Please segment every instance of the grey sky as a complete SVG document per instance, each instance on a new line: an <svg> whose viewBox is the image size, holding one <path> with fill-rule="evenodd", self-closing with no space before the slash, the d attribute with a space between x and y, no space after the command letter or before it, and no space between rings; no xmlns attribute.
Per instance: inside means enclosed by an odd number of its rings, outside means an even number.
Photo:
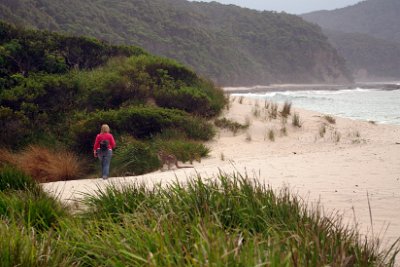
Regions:
<svg viewBox="0 0 400 267"><path fill-rule="evenodd" d="M284 11L288 13L296 14L300 14L318 10L331 10L344 7L355 4L363 0L213 0L225 4L232 4L253 9L264 10ZM211 0L197 0L195 1L211 2Z"/></svg>

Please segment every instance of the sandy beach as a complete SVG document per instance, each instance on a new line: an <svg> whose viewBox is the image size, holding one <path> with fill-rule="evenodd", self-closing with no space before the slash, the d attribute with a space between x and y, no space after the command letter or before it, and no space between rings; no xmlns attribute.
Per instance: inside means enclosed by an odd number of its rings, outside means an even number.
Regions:
<svg viewBox="0 0 400 267"><path fill-rule="evenodd" d="M290 115L285 125L281 118L271 119L265 108L265 102L247 98L231 97L231 105L221 116L241 123L250 122L250 127L235 134L227 130L220 130L214 139L207 144L211 149L210 157L194 164L194 168L177 169L162 171L135 177L125 177L111 178L106 181L94 179L60 182L44 184L44 188L64 201L71 202L78 200L86 193L93 193L96 188L115 182L120 183L143 182L150 185L156 183L166 183L177 180L182 181L200 174L204 178L211 178L222 171L228 173L238 172L266 183L278 190L284 187L289 187L291 192L297 194L311 205L320 204L326 214L337 212L344 215L345 221L352 225L356 219L360 233L382 238L384 246L400 237L400 144L400 126L380 125L369 122L338 118L334 124L328 123L322 114L292 107L292 114L298 113L302 124L300 128L292 126ZM274 132L274 142L269 136L270 131ZM370 210L372 215L372 226L371 221Z"/></svg>

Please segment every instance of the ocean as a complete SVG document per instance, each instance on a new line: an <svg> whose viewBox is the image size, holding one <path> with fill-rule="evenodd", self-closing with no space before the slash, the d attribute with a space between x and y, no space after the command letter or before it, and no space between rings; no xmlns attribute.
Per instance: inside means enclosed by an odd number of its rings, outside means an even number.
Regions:
<svg viewBox="0 0 400 267"><path fill-rule="evenodd" d="M368 89L360 87L342 90L313 90L273 91L267 90L262 93L262 87L258 86L255 93L233 93L232 95L249 97L264 100L268 100L279 103L291 102L293 107L297 107L322 113L336 116L360 120L372 121L383 124L391 124L400 125L400 90L387 90L377 85L376 88L367 87ZM253 90L250 86L247 90Z"/></svg>

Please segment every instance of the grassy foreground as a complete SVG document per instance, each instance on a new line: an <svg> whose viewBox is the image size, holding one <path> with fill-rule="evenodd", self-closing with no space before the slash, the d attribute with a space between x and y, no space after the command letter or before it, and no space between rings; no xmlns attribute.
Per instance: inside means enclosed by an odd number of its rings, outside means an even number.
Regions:
<svg viewBox="0 0 400 267"><path fill-rule="evenodd" d="M381 252L373 241L362 239L355 230L343 226L340 217L325 218L317 211L311 213L305 204L286 190L277 193L266 186L242 176L221 174L215 179L206 181L199 177L191 179L185 184L175 182L168 186L156 186L150 189L138 184L122 187L114 185L98 190L95 195L86 197L82 204L86 205L85 211L74 215L59 203L42 192L30 192L29 183L21 190L21 181L14 190L11 181L0 193L0 250L1 266L274 266L394 266L394 261L399 249L399 244L395 243L390 251ZM7 169L7 178L13 171Z"/></svg>

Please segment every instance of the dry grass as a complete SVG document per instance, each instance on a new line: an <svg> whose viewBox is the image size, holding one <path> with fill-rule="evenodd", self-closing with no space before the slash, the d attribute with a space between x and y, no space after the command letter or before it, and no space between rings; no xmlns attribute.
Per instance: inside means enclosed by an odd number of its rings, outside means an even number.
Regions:
<svg viewBox="0 0 400 267"><path fill-rule="evenodd" d="M331 124L336 124L336 119L333 117L329 115L327 115L323 116L324 119Z"/></svg>
<svg viewBox="0 0 400 267"><path fill-rule="evenodd" d="M15 162L17 162L17 158L16 154L13 153L9 150L5 148L0 148L0 149L2 152L0 154L0 165L14 165Z"/></svg>
<svg viewBox="0 0 400 267"><path fill-rule="evenodd" d="M261 109L260 111L259 107L256 106L256 107L252 109L252 112L253 116L257 118L260 117L261 113Z"/></svg>
<svg viewBox="0 0 400 267"><path fill-rule="evenodd" d="M270 129L268 132L268 139L273 142L275 141L275 133L273 129Z"/></svg>
<svg viewBox="0 0 400 267"><path fill-rule="evenodd" d="M288 134L287 129L284 125L280 130L281 136L287 136Z"/></svg>
<svg viewBox="0 0 400 267"><path fill-rule="evenodd" d="M268 113L270 119L276 119L278 114L278 104L274 103L271 103L269 111L269 115Z"/></svg>
<svg viewBox="0 0 400 267"><path fill-rule="evenodd" d="M244 139L248 142L251 142L252 141L252 137L250 133L248 131L246 134L246 139Z"/></svg>
<svg viewBox="0 0 400 267"><path fill-rule="evenodd" d="M81 162L76 155L70 152L62 151L53 151L44 147L32 145L28 147L23 151L16 154L9 151L4 151L3 155L0 158L0 162L10 164L15 166L22 170L33 178L39 182L49 182L79 179L83 173L83 168Z"/></svg>
<svg viewBox="0 0 400 267"><path fill-rule="evenodd" d="M332 132L332 134L331 138L336 144L340 142L341 138L341 133L336 130Z"/></svg>
<svg viewBox="0 0 400 267"><path fill-rule="evenodd" d="M322 139L325 135L326 133L326 124L324 124L326 123L322 124L319 130L319 134Z"/></svg>
<svg viewBox="0 0 400 267"><path fill-rule="evenodd" d="M295 113L292 117L292 125L295 127L301 128L302 127L302 123L301 123L299 114L297 113Z"/></svg>

